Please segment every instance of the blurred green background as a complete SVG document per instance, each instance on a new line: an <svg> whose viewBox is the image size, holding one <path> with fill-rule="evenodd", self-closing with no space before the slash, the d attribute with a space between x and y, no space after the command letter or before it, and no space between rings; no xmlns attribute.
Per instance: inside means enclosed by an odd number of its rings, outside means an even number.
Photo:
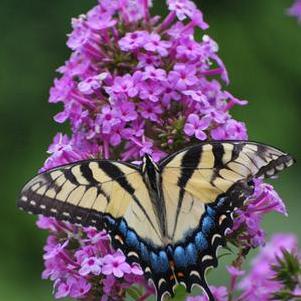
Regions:
<svg viewBox="0 0 301 301"><path fill-rule="evenodd" d="M42 269L42 248L47 234L35 229L35 218L17 211L15 204L17 194L23 183L40 168L46 157L46 149L56 132L67 129L54 123L52 116L61 110L60 105L51 105L47 103L48 91L56 74L55 69L67 59L70 53L65 46L66 35L70 30L70 18L86 11L95 4L95 0L24 1L14 0L1 0L0 9L1 40L0 55L0 86L1 175L0 279L0 301L8 300L41 301L52 300L50 282L39 280ZM286 16L285 10L293 1L267 0L204 0L199 3L211 27L208 33L220 44L220 55L228 68L231 81L229 89L234 95L250 101L249 106L235 109L233 113L236 118L246 122L248 126L250 139L277 146L293 154L300 163L301 159L300 150L301 80L301 27L293 18ZM268 233L277 232L295 232L301 239L301 222L300 173L301 165L298 165L281 175L281 179L274 182L276 189L287 203L289 219L274 213L265 219L265 228ZM216 271L210 276L214 283L224 283L225 273ZM157 12L165 8L164 1L154 0ZM219 270L223 270L222 262Z"/></svg>

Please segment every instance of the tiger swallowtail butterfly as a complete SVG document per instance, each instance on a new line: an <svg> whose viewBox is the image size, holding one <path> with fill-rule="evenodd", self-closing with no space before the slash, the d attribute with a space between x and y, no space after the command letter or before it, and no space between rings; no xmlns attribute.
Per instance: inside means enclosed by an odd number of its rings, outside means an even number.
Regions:
<svg viewBox="0 0 301 301"><path fill-rule="evenodd" d="M157 295L157 300L161 301L166 293L173 297L175 287L179 284L183 284L189 293L195 284L204 290L210 301L215 300L205 280L206 269L218 266L217 249L225 244L225 234L233 225L233 210L242 206L246 200L254 191L253 179L272 177L278 172L293 164L293 157L275 148L258 143L243 141L216 141L203 143L183 149L155 163L149 155L145 155L140 166L124 162L105 160L89 160L77 162L55 168L37 175L25 185L18 201L18 207L30 213L53 217L57 219L84 226L92 226L99 230L106 229L110 236L113 247L122 250L126 255L129 263L138 263L142 268L147 279L153 282Z"/></svg>

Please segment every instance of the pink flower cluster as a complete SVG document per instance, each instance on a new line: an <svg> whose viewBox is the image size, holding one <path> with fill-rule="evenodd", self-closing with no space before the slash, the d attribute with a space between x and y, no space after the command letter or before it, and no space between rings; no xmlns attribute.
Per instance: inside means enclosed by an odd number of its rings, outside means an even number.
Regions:
<svg viewBox="0 0 301 301"><path fill-rule="evenodd" d="M55 298L63 298L68 296L77 299L87 298L99 296L99 300L105 301L118 298L119 294L125 294L126 289L135 284L144 286L147 290L152 292L152 289L148 287L144 281L143 272L138 265L131 265L127 263L124 254L111 248L107 234L104 231L98 232L91 228L79 228L66 223L58 222L52 218L40 217L37 223L39 228L49 230L51 233L44 248L45 253L43 257L45 262L45 269L42 275L43 279L50 279L54 282Z"/></svg>
<svg viewBox="0 0 301 301"><path fill-rule="evenodd" d="M255 180L255 189L254 194L248 201L246 205L242 208L237 210L235 213L234 225L233 226L232 231L229 235L230 238L233 234L235 240L238 242L241 247L248 248L255 248L259 246L263 246L265 242L265 234L261 227L261 223L264 215L271 212L277 212L282 214L287 215L287 211L283 202L277 193L271 185L263 183L261 180Z"/></svg>
<svg viewBox="0 0 301 301"><path fill-rule="evenodd" d="M295 17L296 17L300 24L301 22L301 0L295 0L295 1L291 7L287 10L288 15Z"/></svg>
<svg viewBox="0 0 301 301"><path fill-rule="evenodd" d="M71 138L58 133L49 151L51 155L46 162L45 169L76 160L90 157L115 158L126 160L139 160L144 153L149 153L157 160L189 141L211 139L247 139L247 134L244 124L233 119L228 111L235 105L245 105L247 101L241 101L222 89L221 78L225 84L229 82L227 72L223 63L217 54L218 46L208 35L203 35L201 41L197 41L193 35L195 28L206 29L208 26L203 19L202 14L191 0L168 0L169 15L160 23L160 17L151 17L149 13L150 1L138 0L102 0L86 14L72 20L73 31L69 36L67 44L73 52L69 60L57 70L62 74L55 82L50 92L50 103L64 102L64 111L57 114L54 118L59 123L70 121L72 132Z"/></svg>
<svg viewBox="0 0 301 301"><path fill-rule="evenodd" d="M89 158L119 159L129 161L139 160L146 153L151 154L156 161L172 152L201 140L248 139L245 124L233 119L229 111L234 105L247 105L246 101L238 99L223 89L223 85L229 83L227 71L218 54L218 45L205 33L198 41L194 36L195 29L205 30L209 27L194 3L189 0L167 0L169 13L165 19L150 14L151 0L99 0L98 4L87 13L71 21L73 30L69 36L67 44L72 51L70 59L57 70L60 74L50 92L50 103L62 102L65 109L54 117L55 121L62 123L68 121L71 127L71 135L57 134L48 150L49 156L43 168L45 170L64 164ZM145 289L144 299L153 291L145 284L140 267L128 265L122 252L111 249L106 233L87 228L81 228L47 218L39 218L38 227L50 231L44 254L45 268L42 278L50 278L54 283L55 298L66 297L99 300L119 300L123 298L126 290L134 284L142 285ZM255 194L246 207L238 211L233 236L241 240L247 248L263 244L264 238L260 224L263 213L274 210L285 213L284 206L272 187L258 182ZM223 288L212 288L217 300L227 300L227 289Z"/></svg>
<svg viewBox="0 0 301 301"><path fill-rule="evenodd" d="M284 250L296 253L299 252L298 247L298 243L297 239L294 235L290 234L275 234L258 255L252 260L251 265L251 269L248 274L241 281L237 286L243 291L243 295L241 296L241 300L256 301L258 300L267 301L271 300L271 295L281 289L281 284L278 282L273 280L275 273L271 267L277 263L277 257L282 258L283 255L282 252Z"/></svg>

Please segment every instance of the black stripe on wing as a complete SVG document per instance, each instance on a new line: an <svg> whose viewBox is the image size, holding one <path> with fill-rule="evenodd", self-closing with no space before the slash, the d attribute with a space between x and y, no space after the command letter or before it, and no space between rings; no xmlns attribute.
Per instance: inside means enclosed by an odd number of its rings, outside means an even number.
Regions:
<svg viewBox="0 0 301 301"><path fill-rule="evenodd" d="M101 169L111 178L119 183L121 187L123 187L128 193L133 194L134 194L135 190L134 189L128 182L126 178L126 175L116 166L109 161L99 161L98 164L100 168Z"/></svg>
<svg viewBox="0 0 301 301"><path fill-rule="evenodd" d="M225 152L225 150L222 143L216 143L212 145L212 150L214 157L214 168L219 169L223 168L224 164L223 160L223 156Z"/></svg>
<svg viewBox="0 0 301 301"><path fill-rule="evenodd" d="M179 196L178 197L178 201L175 219L174 228L172 234L172 238L174 237L178 223L178 220L179 216L182 206L185 190L186 185L191 178L194 172L194 170L198 165L200 161L202 152L202 147L198 147L200 148L190 148L185 154L182 159L181 165L184 166L190 166L190 168L188 169L181 169L181 173L179 178L177 184L180 188Z"/></svg>

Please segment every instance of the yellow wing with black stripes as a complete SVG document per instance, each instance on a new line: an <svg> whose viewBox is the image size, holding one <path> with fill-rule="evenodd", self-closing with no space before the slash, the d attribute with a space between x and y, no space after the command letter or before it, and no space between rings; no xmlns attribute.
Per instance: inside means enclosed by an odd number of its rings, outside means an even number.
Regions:
<svg viewBox="0 0 301 301"><path fill-rule="evenodd" d="M162 172L162 189L166 206L168 226L168 232L170 239L174 242L184 239L186 234L191 230L197 227L205 209L205 205L212 203L216 200L219 195L227 192L232 185L242 180L246 181L254 177L272 177L279 171L293 164L293 160L290 156L275 148L265 145L253 142L235 141L213 142L205 142L182 150L164 159L160 164Z"/></svg>
<svg viewBox="0 0 301 301"><path fill-rule="evenodd" d="M86 226L93 226L99 229L107 228L114 247L123 250L129 261L139 263L143 269L146 278L153 281L157 294L157 301L162 301L165 294L173 296L175 286L182 283L189 293L194 285L200 285L207 294L209 301L215 300L205 280L206 269L217 265L216 249L224 243L226 230L233 226L232 213L242 202L254 192L253 178L270 177L294 163L292 157L272 147L251 142L239 141L217 141L202 143L185 149L169 156L156 165L147 155L141 167L121 162L102 160L90 160L62 166L38 175L25 185L18 201L18 206L28 212L49 216Z"/></svg>
<svg viewBox="0 0 301 301"><path fill-rule="evenodd" d="M124 218L127 222L129 227L133 228L142 239L148 239L157 245L161 245L160 231L154 211L152 209L152 203L138 167L134 165L120 162L101 160L90 160L62 166L38 175L26 184L21 193L18 203L18 207L30 213L48 216L52 216L58 219L67 221L85 226L94 226L100 229L105 226L103 223L103 216L108 215L115 219Z"/></svg>

